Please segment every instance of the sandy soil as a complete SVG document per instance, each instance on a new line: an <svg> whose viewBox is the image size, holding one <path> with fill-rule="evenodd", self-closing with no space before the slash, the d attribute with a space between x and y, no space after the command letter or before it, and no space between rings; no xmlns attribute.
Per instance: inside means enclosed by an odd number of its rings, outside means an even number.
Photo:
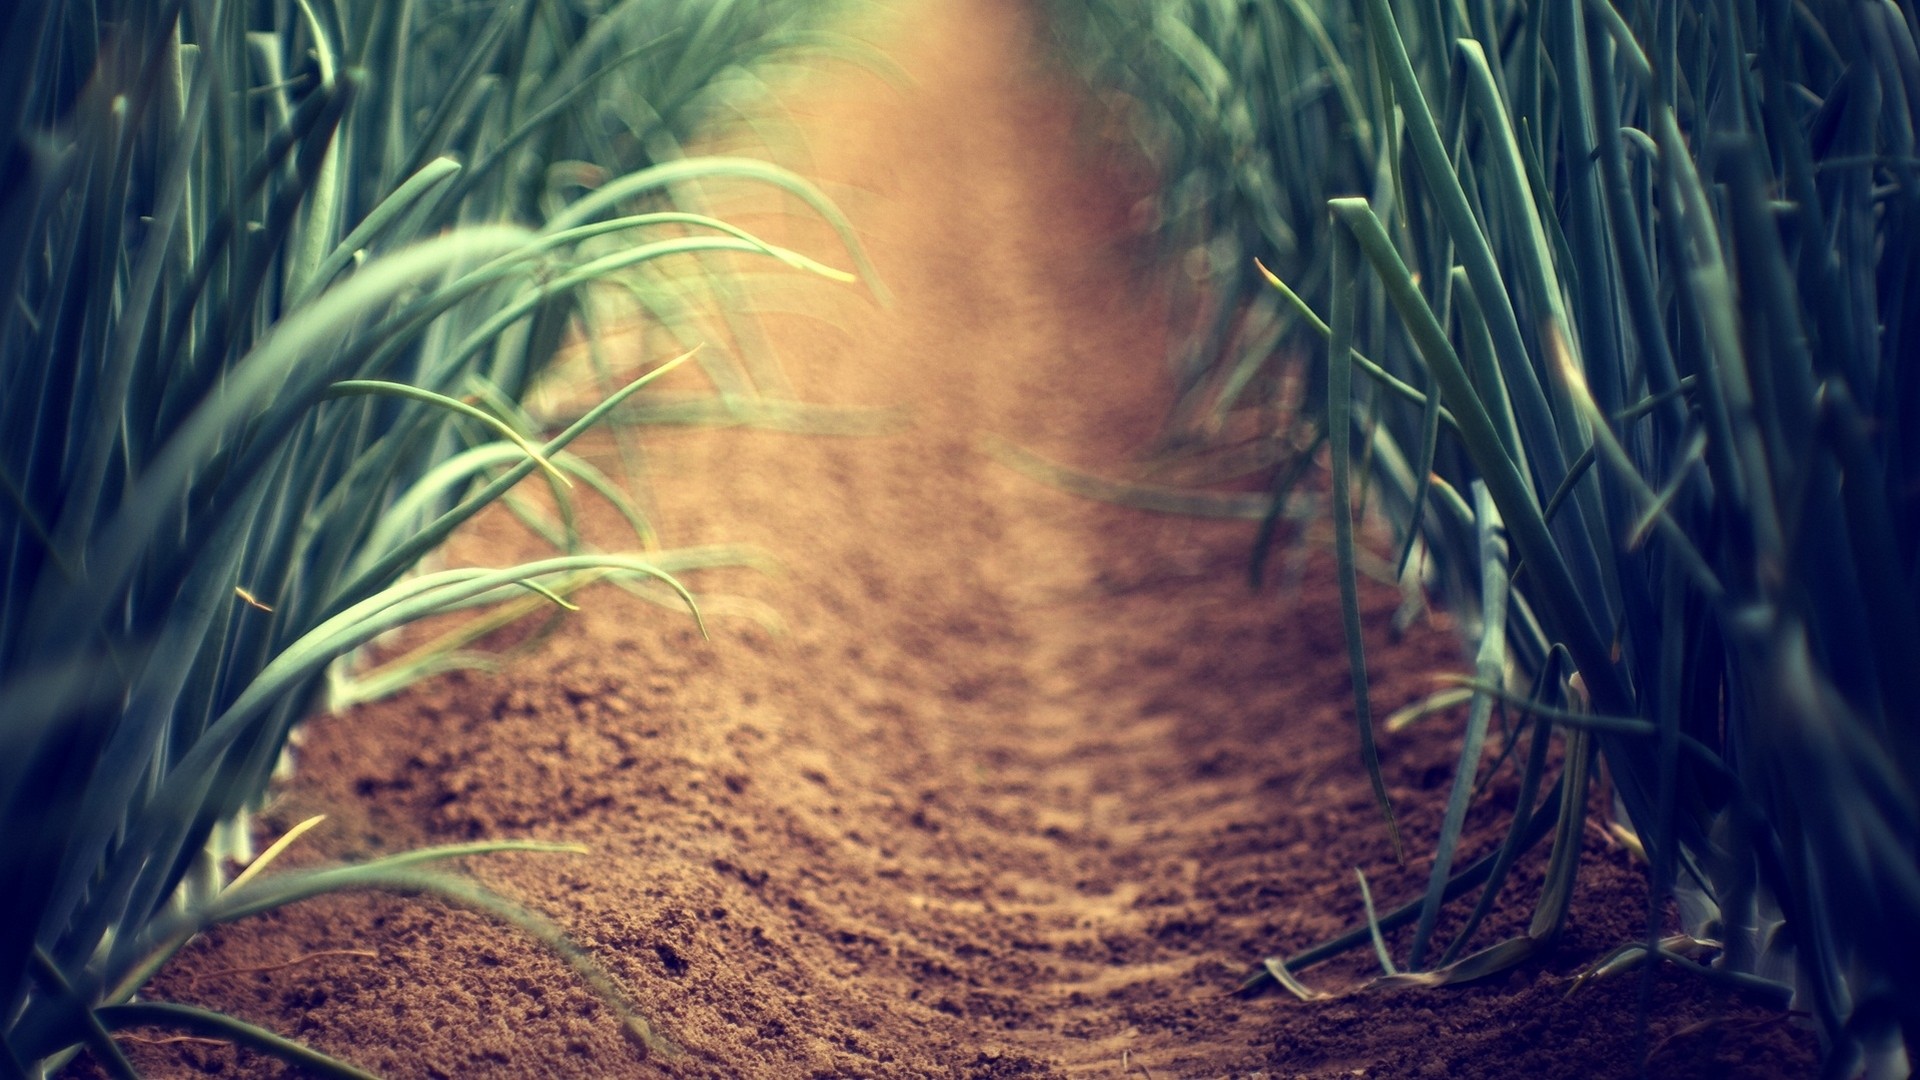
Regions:
<svg viewBox="0 0 1920 1080"><path fill-rule="evenodd" d="M785 571L706 574L697 589L755 597L783 615L786 632L721 616L703 641L687 619L602 588L558 636L498 676L454 676L311 726L297 780L265 817L269 833L322 810L331 820L290 858L349 857L431 843L504 836L582 841L593 853L470 859L468 873L561 923L681 1050L645 1058L572 972L509 929L432 901L361 896L325 900L218 930L185 951L149 994L229 1010L393 1077L1634 1076L1636 979L1564 995L1566 977L1640 930L1644 886L1626 853L1594 833L1568 933L1547 961L1465 990L1361 992L1371 957L1351 956L1303 974L1329 1001L1232 994L1253 962L1342 931L1360 916L1355 865L1394 903L1422 888L1427 862L1396 867L1358 766L1331 566L1308 537L1282 579L1251 592L1243 574L1252 525L1161 517L1076 499L996 465L981 440L998 435L1064 462L1124 475L1165 414L1166 306L1142 276L1130 209L1140 179L1086 146L1072 86L1036 59L1031 20L1013 0L927 0L882 37L912 84L836 69L791 98L805 160L852 214L896 300L886 311L834 284L799 285L765 327L805 400L910 409L910 428L872 439L681 429L646 436L651 495L669 543L746 542L774 553ZM1811 1039L1789 1022L1663 975L1649 1032L1653 1076L1792 1076L1812 1071ZM1385 770L1415 852L1430 844L1452 769L1458 718L1441 717L1384 740ZM1463 659L1446 628L1388 634L1395 594L1365 595L1379 713L1415 700ZM139 1060L158 1075L274 1075L277 1065L217 1044L141 1042ZM497 564L534 550L502 516L462 540L454 557ZM1476 851L1492 844L1514 796L1510 763L1472 815ZM1542 867L1526 865L1483 942L1523 926ZM824 256L828 244L792 215L767 214L753 223ZM607 545L622 541L605 513L587 523ZM614 468L610 442L586 451Z"/></svg>

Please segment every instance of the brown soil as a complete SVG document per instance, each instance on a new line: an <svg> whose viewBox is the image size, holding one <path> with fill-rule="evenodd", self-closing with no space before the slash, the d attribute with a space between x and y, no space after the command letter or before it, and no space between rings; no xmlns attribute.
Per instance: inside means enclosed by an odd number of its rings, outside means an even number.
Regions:
<svg viewBox="0 0 1920 1080"><path fill-rule="evenodd" d="M682 1050L645 1058L577 976L511 929L427 899L334 897L218 930L187 949L147 993L226 1010L393 1077L1630 1076L1638 1070L1635 977L1565 995L1566 977L1642 929L1642 873L1595 829L1567 934L1547 959L1469 989L1366 992L1370 953L1303 973L1329 1001L1232 994L1252 963L1342 931L1361 915L1354 866L1394 903L1423 887L1427 862L1395 866L1357 759L1331 566L1308 537L1280 581L1250 592L1243 572L1252 526L1162 517L1076 499L999 467L981 446L989 434L1104 473L1123 473L1165 415L1166 309L1142 276L1128 209L1139 182L1086 147L1071 85L1036 59L1032 20L1011 0L919 5L882 40L914 80L898 87L852 70L812 77L793 111L809 160L855 219L896 302L886 311L826 282L792 295L808 312L766 318L800 395L810 401L911 408L911 429L872 439L681 429L646 436L651 495L670 543L751 542L778 556L783 573L711 572L696 587L758 598L784 617L785 634L746 618L716 617L707 641L684 618L602 588L556 637L497 676L456 675L310 726L296 781L264 818L268 833L322 810L332 818L289 862L499 836L582 841L592 855L506 855L468 861L472 876L558 921ZM1649 1031L1654 1076L1781 1076L1812 1072L1811 1037L1788 1021L1670 973L1660 979ZM1438 717L1383 741L1385 772L1415 853L1430 845L1457 749L1457 718ZM1435 625L1389 634L1395 594L1375 588L1364 599L1380 715L1430 691L1432 673L1463 667L1454 635ZM136 1055L155 1075L275 1075L274 1063L215 1044L140 1042ZM496 564L533 550L503 515L463 540L454 556ZM1471 818L1476 852L1498 837L1517 782L1506 763ZM1525 864L1482 942L1523 927L1542 866ZM753 222L820 254L829 247L789 215ZM587 521L606 545L621 542L611 514Z"/></svg>

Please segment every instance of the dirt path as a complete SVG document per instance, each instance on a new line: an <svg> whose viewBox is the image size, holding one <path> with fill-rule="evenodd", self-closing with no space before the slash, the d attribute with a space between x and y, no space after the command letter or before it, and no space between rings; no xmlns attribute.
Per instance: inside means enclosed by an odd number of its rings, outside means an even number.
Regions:
<svg viewBox="0 0 1920 1080"><path fill-rule="evenodd" d="M334 899L221 930L185 953L154 993L232 1010L396 1077L577 1076L769 1077L1630 1075L1632 986L1563 1001L1558 977L1637 931L1636 876L1623 853L1595 840L1577 918L1553 964L1467 991L1345 997L1314 1004L1228 994L1254 957L1310 944L1357 917L1356 864L1387 897L1412 895L1426 867L1394 868L1354 759L1337 614L1322 559L1256 595L1243 582L1249 526L1155 517L1071 498L995 465L981 439L997 434L1060 460L1121 473L1163 416L1164 305L1131 271L1130 183L1077 140L1070 87L1040 68L1024 6L1007 0L918 4L884 43L916 81L900 89L844 72L794 100L808 162L854 217L897 301L885 312L829 284L798 286L785 300L812 313L766 319L800 395L811 401L910 408L915 424L896 436L845 440L753 431L678 431L648 436L648 468L668 543L746 542L775 554L785 572L707 574L697 587L759 599L784 616L786 633L720 616L703 642L684 619L603 589L554 641L497 677L455 676L313 727L295 787L266 817L271 829L324 809L334 816L307 857L506 835L582 841L593 855L475 859L472 874L560 921L684 1050L677 1059L643 1061L576 977L511 931L429 901ZM1663 1075L1765 1075L1806 1065L1805 1050L1777 1021L1729 1020L1698 985L1666 982L1654 1037L1713 1020L1658 1047ZM1444 721L1388 741L1387 771L1417 851L1431 837L1454 752ZM1445 631L1386 640L1392 595L1369 595L1379 707L1390 710L1426 692L1430 672L1459 662ZM199 1044L145 1051L162 1069L267 1072L260 1060ZM518 535L497 519L455 554L495 564L517 553ZM1509 768L1475 816L1482 846L1512 794ZM752 224L824 253L818 230L765 214ZM1344 989L1367 973L1360 957L1307 974L1313 984ZM1515 909L1486 933L1509 933L1528 913ZM619 543L615 521L593 520L605 544Z"/></svg>

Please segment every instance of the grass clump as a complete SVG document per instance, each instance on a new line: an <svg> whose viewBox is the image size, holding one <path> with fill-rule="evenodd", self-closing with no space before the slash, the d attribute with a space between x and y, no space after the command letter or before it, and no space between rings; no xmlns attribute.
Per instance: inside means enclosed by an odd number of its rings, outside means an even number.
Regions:
<svg viewBox="0 0 1920 1080"><path fill-rule="evenodd" d="M557 521L555 557L513 568L415 569L459 524L537 470L565 505L574 483L618 497L567 445L672 364L654 368L549 438L528 428L517 405L565 341L592 327L590 289L668 257L718 251L760 254L843 279L846 275L687 209L702 178L730 175L785 188L834 214L804 181L756 162L681 159L677 147L756 59L809 42L814 3L718 4L639 0L613 4L174 0L159 4L97 2L10 5L0 22L0 298L0 696L0 1058L0 1076L42 1074L85 1044L112 1073L131 1072L110 1032L145 1022L217 1030L311 1064L353 1072L230 1019L128 1001L148 975L201 927L325 891L366 887L435 892L515 921L556 946L617 1000L613 985L538 917L429 867L433 861L527 842L427 851L357 867L225 882L227 861L248 859L243 812L261 797L295 725L316 703L332 664L382 633L427 615L536 595L548 603L591 578L656 581L691 604L672 574L734 554L660 551L635 510L635 553L594 553ZM461 660L443 650L387 683ZM642 1020L624 1013L643 1046L665 1045Z"/></svg>
<svg viewBox="0 0 1920 1080"><path fill-rule="evenodd" d="M1920 21L1911 3L1613 0L1578 3L1421 4L1366 0L1261 4L1101 2L1058 12L1067 53L1107 85L1124 89L1135 129L1166 172L1165 234L1204 318L1175 370L1184 393L1174 431L1203 438L1226 413L1288 405L1264 435L1294 458L1330 439L1337 491L1362 490L1400 531L1399 563L1460 614L1477 651L1464 746L1426 894L1379 920L1416 926L1398 981L1447 982L1479 977L1534 955L1558 933L1570 890L1592 753L1649 862L1657 898L1676 897L1705 973L1813 1012L1835 1068L1902 1076L1920 1019L1920 797L1913 658L1920 655L1920 402L1915 332L1920 181L1913 152L1920 105ZM1460 825L1495 717L1527 750L1521 807L1497 853L1455 871ZM1526 936L1470 950L1470 938L1520 850L1552 835L1552 869ZM1336 500L1361 744L1371 755L1346 500ZM1452 942L1433 937L1440 904L1477 887L1481 903ZM1549 737L1568 747L1558 791L1541 797ZM1677 955L1654 905L1639 955ZM1279 976L1329 954L1319 949L1268 965ZM1275 511L1298 470L1276 465Z"/></svg>

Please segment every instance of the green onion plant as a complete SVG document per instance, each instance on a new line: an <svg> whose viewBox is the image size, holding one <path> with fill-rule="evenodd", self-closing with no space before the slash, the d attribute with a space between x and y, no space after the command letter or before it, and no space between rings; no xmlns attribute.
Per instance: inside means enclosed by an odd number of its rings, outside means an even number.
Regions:
<svg viewBox="0 0 1920 1080"><path fill-rule="evenodd" d="M1920 1029L1920 687L1920 336L1920 158L1920 19L1909 0L1276 0L1097 1L1054 7L1063 55L1128 103L1123 113L1165 175L1162 217L1180 284L1207 311L1174 367L1183 395L1173 430L1192 439L1237 410L1270 415L1276 516L1305 456L1328 443L1336 493L1359 492L1399 530L1398 564L1460 615L1475 653L1461 755L1425 893L1331 943L1263 964L1263 975L1297 987L1299 969L1400 924L1415 927L1392 983L1447 983L1482 977L1540 953L1563 924L1590 783L1604 781L1649 860L1654 887L1645 936L1622 956L1659 957L1815 1015L1836 1074L1904 1075ZM1521 802L1498 849L1461 866L1459 831L1501 717L1509 740L1525 746ZM1473 938L1519 853L1551 836L1550 872L1526 934L1490 945ZM1350 502L1333 501L1361 750L1393 831L1374 751L1358 625ZM1447 941L1434 933L1444 902L1478 893L1464 928ZM1559 777L1548 792L1549 738L1565 743ZM1676 899L1686 936L1671 937L1660 913Z"/></svg>
<svg viewBox="0 0 1920 1080"><path fill-rule="evenodd" d="M112 1075L132 1074L112 1032L151 1023L220 1034L342 1076L358 1072L228 1017L133 999L144 981L200 928L331 890L377 888L436 893L512 920L554 946L617 1004L614 984L540 918L431 865L489 849L575 850L526 840L436 849L349 867L227 879L229 860L248 861L244 812L261 798L297 723L319 702L330 668L377 636L426 615L527 598L553 603L591 579L647 582L692 605L674 573L741 557L730 549L659 551L643 516L567 445L674 363L655 367L555 433L536 433L517 404L563 345L593 327L591 289L721 252L765 256L838 279L849 275L699 213L699 183L723 176L785 190L824 213L852 244L845 223L811 184L759 161L683 158L678 148L762 58L818 43L813 0L757 3L379 0L49 0L0 11L0 419L0 1031L0 1078L45 1075L85 1045ZM544 523L559 549L551 558L508 568L418 569L455 527L537 471L563 511ZM575 487L617 500L637 530L633 553L597 553L565 527ZM450 646L386 682L465 661ZM665 1041L624 1007L628 1029L646 1049Z"/></svg>

